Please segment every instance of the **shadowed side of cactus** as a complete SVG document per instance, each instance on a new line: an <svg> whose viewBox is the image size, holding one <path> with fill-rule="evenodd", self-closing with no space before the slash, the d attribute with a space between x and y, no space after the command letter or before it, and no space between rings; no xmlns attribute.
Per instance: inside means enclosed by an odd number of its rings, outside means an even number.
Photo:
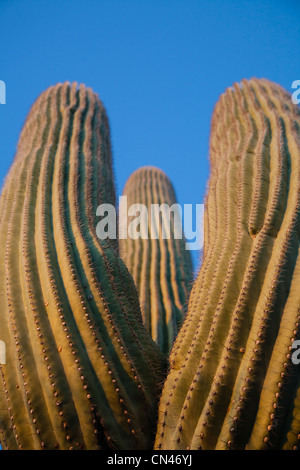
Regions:
<svg viewBox="0 0 300 470"><path fill-rule="evenodd" d="M204 259L198 276L191 293L187 316L173 347L170 358L171 368L164 387L160 405L156 449L264 449L299 448L300 429L299 424L299 367L292 360L292 344L299 337L300 275L299 239L300 225L300 114L298 108L292 104L290 96L279 86L266 80L252 79L233 86L220 97L213 114L210 147L211 173L206 201Z"/></svg>
<svg viewBox="0 0 300 470"><path fill-rule="evenodd" d="M127 198L127 205L130 211L133 207L133 213L137 212L139 216L137 224L134 218L129 216L127 221L128 231L127 238L120 239L120 253L135 281L139 295L143 319L146 328L163 352L169 353L184 318L184 310L193 276L193 268L190 253L186 248L186 243L182 230L182 218L181 209L177 202L173 187L169 179L162 170L150 166L138 169L130 177L126 183L122 196ZM131 230L130 224L138 225L139 231Z"/></svg>
<svg viewBox="0 0 300 470"><path fill-rule="evenodd" d="M0 256L3 261L0 266L0 304L1 338L6 344L6 364L0 365L0 438L2 447L10 449L106 449L110 447L121 449L151 448L156 424L157 400L163 376L164 358L143 325L134 282L125 265L118 256L116 241L100 242L96 236L96 207L102 203L115 204L108 120L104 109L98 98L89 88L66 83L50 88L40 96L31 109L21 135L15 159L5 182L0 201Z"/></svg>

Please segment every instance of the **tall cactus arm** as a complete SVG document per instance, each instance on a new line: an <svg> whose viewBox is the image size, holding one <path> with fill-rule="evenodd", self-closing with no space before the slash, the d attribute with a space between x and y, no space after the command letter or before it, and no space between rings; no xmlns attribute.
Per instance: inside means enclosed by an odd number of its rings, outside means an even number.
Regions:
<svg viewBox="0 0 300 470"><path fill-rule="evenodd" d="M155 447L159 449L211 449L278 448L296 446L295 439L299 436L297 404L298 370L291 360L291 341L299 336L298 260L300 224L300 176L299 109L292 105L290 96L279 86L265 80L252 79L235 85L222 95L214 110L210 144L211 174L206 202L205 254L201 269L192 290L187 316L173 347L170 358L171 366L162 395L159 412L159 422Z"/></svg>
<svg viewBox="0 0 300 470"><path fill-rule="evenodd" d="M156 406L162 379L165 360L143 326L134 282L124 264L118 256L116 241L102 243L96 236L96 206L102 203L115 203L108 121L103 106L96 95L88 88L67 83L50 88L40 96L30 111L21 135L16 156L5 183L1 198L0 249L2 262L0 267L1 339L6 343L7 361L0 368L0 402L1 442L3 447L28 449L43 448L74 448L104 449L110 446L121 449L151 448L155 426Z"/></svg>
<svg viewBox="0 0 300 470"><path fill-rule="evenodd" d="M182 224L182 220L176 220L176 213L172 213L172 209L178 209L177 215L181 216L173 187L169 179L163 171L155 167L148 166L140 168L131 175L126 183L123 194L127 199L128 208L135 204L142 204L146 209L146 214L141 215L141 223L145 225L144 230L140 230L141 237L133 239L129 232L127 237L119 239L120 253L135 281L139 295L144 324L146 328L163 352L169 352L177 335L185 314L185 310L193 275L193 268L190 253L186 246L186 241L182 232L182 238L178 238L181 233L176 233L177 227L173 222ZM161 220L150 210L154 204L162 209L162 215ZM130 216L127 222L130 232ZM164 216L163 209L164 204L166 212Z"/></svg>

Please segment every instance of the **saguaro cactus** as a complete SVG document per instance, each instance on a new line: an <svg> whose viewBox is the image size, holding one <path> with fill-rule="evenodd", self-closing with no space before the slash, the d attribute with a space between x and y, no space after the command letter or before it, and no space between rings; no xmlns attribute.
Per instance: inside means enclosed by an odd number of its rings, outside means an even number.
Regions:
<svg viewBox="0 0 300 470"><path fill-rule="evenodd" d="M293 341L299 337L300 313L300 257L299 253L300 207L300 112L292 103L290 96L279 86L265 80L252 79L227 89L217 104L213 115L210 148L211 174L206 202L204 260L190 297L188 312L183 326L176 340L170 356L171 368L164 387L159 412L159 423L155 447L159 449L288 449L300 447L299 368L292 360Z"/></svg>
<svg viewBox="0 0 300 470"><path fill-rule="evenodd" d="M164 366L163 356L144 328L134 282L125 265L118 256L115 242L105 244L96 238L96 206L102 202L115 204L108 122L105 111L97 96L88 88L67 83L50 88L40 96L31 109L22 132L15 159L4 186L0 201L0 293L0 312L1 338L6 344L6 364L0 366L0 438L2 447L10 449L67 448L105 449L110 446L121 449L152 448L158 397Z"/></svg>
<svg viewBox="0 0 300 470"><path fill-rule="evenodd" d="M143 320L147 330L163 351L169 353L183 320L190 287L192 281L193 269L190 253L187 249L183 233L181 238L182 225L181 214L172 184L164 172L158 168L149 166L138 169L130 176L124 188L123 196L127 197L127 206L132 207L136 204L144 206L135 206L139 216L139 238L132 238L133 233L120 240L120 253L133 277L138 290ZM128 217L127 223L130 233L130 217ZM142 208L147 208L144 215Z"/></svg>

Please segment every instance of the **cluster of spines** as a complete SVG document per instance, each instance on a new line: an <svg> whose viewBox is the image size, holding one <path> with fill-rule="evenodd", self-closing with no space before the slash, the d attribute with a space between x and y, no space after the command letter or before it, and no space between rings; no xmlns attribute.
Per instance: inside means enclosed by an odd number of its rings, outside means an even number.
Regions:
<svg viewBox="0 0 300 470"><path fill-rule="evenodd" d="M5 183L0 202L0 250L4 263L0 268L1 323L1 338L6 344L7 364L1 366L1 442L4 449L61 448L105 449L111 446L122 449L151 448L155 423L156 406L163 375L164 359L144 328L133 281L124 264L118 256L116 243L104 244L96 238L96 206L102 202L115 204L108 122L103 106L95 94L86 87L66 84L52 87L42 94L31 109L21 135L16 157Z"/></svg>
<svg viewBox="0 0 300 470"><path fill-rule="evenodd" d="M148 211L145 219L141 213L141 225L147 225L140 229L141 237L134 239L130 236L130 228L125 237L120 239L120 253L133 277L138 291L143 319L146 329L163 352L169 353L183 321L188 297L193 275L193 269L190 253L187 249L185 238L176 238L174 223L176 217L171 210L170 227L164 227L163 223L167 223L162 215L160 220L153 221L151 217L151 205L155 204L162 208L165 204L169 209L176 208L177 202L174 189L169 179L163 171L155 167L147 166L138 169L130 176L124 188L123 196L127 197L127 204L128 208L135 204L143 204ZM128 217L127 228L132 219Z"/></svg>
<svg viewBox="0 0 300 470"><path fill-rule="evenodd" d="M300 200L300 175L299 110L292 104L290 96L279 87L265 80L252 79L235 85L221 96L213 114L210 151L211 175L206 203L204 261L191 293L187 316L170 355L171 369L163 390L159 413L159 423L155 447L159 449L230 449L297 448L299 444L299 408L297 368L291 361L291 344L299 335L299 296L297 292L299 260Z"/></svg>

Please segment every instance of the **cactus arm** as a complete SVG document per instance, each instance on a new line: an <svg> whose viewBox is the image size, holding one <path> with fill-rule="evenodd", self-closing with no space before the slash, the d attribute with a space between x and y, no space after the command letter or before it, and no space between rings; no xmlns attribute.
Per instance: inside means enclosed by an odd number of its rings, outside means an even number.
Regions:
<svg viewBox="0 0 300 470"><path fill-rule="evenodd" d="M127 198L129 208L133 204L142 204L147 207L148 220L153 225L147 229L148 239L128 239L120 240L120 246L121 254L134 278L140 298L144 323L149 332L163 351L167 352L172 345L182 321L182 310L188 294L190 280L192 273L192 267L190 253L185 250L184 241L174 238L174 227L171 227L170 238L163 238L160 231L158 238L154 238L154 233L158 233L160 222L157 217L151 218L151 204L167 204L171 206L176 203L176 197L170 181L162 171L154 167L142 167L132 174L126 183L123 193ZM162 228L167 229L167 219L162 217Z"/></svg>
<svg viewBox="0 0 300 470"><path fill-rule="evenodd" d="M267 274L262 289L263 294L258 302L245 352L236 381L236 385L232 398L228 414L231 418L226 420L220 435L219 442L230 442L231 447L244 445L252 425L249 415L255 416L256 408L248 409L247 404L256 404L261 390L261 381L264 376L269 357L269 345L273 344L281 313L286 297L284 289L279 289L283 282L276 286L278 278L282 279L282 272L287 272L285 280L288 287L290 280L290 275L293 271L293 262L289 263L284 258L289 257L295 248L295 240L291 239L291 234L298 228L294 225L289 226L294 216L287 210L277 235L274 244L270 245L270 236L274 235L274 229L277 225L274 216L271 224L272 211L276 205L276 196L278 206L283 198L279 201L278 194L283 186L279 179L274 178L276 182L274 191L270 193L273 197L270 202L270 211L266 213L265 225L258 236L257 243L263 246L272 248ZM289 192L286 202L291 210L297 210L297 190ZM287 152L282 147L278 155L278 161L282 160L288 162L289 158ZM286 174L278 164L277 174L282 174L281 179L286 180ZM272 127L273 133L278 129L284 131L276 120ZM294 189L296 171L290 183ZM256 277L261 273L261 262ZM269 319L272 314L272 329ZM274 156L275 149L270 148ZM249 417L245 425L245 416ZM282 250L275 248L283 246ZM268 337L263 335L268 331ZM279 213L284 214L283 208ZM233 431L229 437L229 430ZM265 241L260 237L265 236Z"/></svg>
<svg viewBox="0 0 300 470"><path fill-rule="evenodd" d="M251 318L251 313L255 307L253 301L255 298L255 291L259 293L259 289L255 288L258 278L258 268L260 276L262 275L264 263L262 261L256 262L257 272L255 277L252 269L254 258L252 258L244 275L245 282L241 289L240 299L234 312L231 319L232 326L229 331L222 358L219 365L217 375L219 379L219 385L225 392L227 387L230 393L230 382L233 380L230 374L234 374L235 368L234 363L239 364L239 361L235 359L233 352L227 352L231 348L233 343L237 352L244 344L243 333L249 331L249 326L242 322L242 318ZM213 403L213 409L219 400L220 406L223 401L223 414L226 409L226 403L229 401L224 400L224 394L218 392L215 386L212 391L217 396ZM239 409L243 407L243 402L241 406L238 400L233 396L232 400ZM284 200L284 194L281 193L281 199L277 198L280 203ZM285 174L283 170L280 182L284 181ZM208 425L212 425L210 415L207 421ZM274 231L276 224L274 220L271 226ZM257 246L261 245L261 238L256 242ZM236 435L241 439L241 433L237 431ZM212 416L216 415L220 418L221 414L216 412ZM256 254L255 243L253 249L253 254ZM204 409L203 413L209 412L209 410ZM233 445L232 439L227 440ZM211 399L211 396L208 396L208 403ZM242 306L246 299L246 305ZM241 401L244 401L244 397L241 397ZM246 424L242 429L246 429ZM250 291L252 296L249 298ZM272 204L271 206L271 215L272 213ZM196 434L200 434L197 430ZM205 438L205 442L209 441ZM258 233L256 229L255 234ZM255 316L253 321L255 323ZM237 383L239 384L238 378Z"/></svg>
<svg viewBox="0 0 300 470"><path fill-rule="evenodd" d="M175 343L172 366L163 390L159 413L159 421L155 449L184 449L245 448L250 437L251 448L280 447L280 429L290 429L289 438L295 441L298 412L287 405L295 395L295 384L290 377L286 393L279 392L275 380L282 372L278 355L281 350L282 361L286 362L291 340L295 334L297 300L292 287L297 284L295 266L299 244L299 141L289 121L290 114L295 118L294 127L299 127L299 114L290 110L289 102L276 85L278 101L267 82L254 79L226 92L217 105L214 113L211 140L211 157L212 167L219 165L212 173L207 203L211 203L215 194L221 194L226 177L232 182L223 197L225 205L219 215L212 204L207 206L207 212L216 213L224 241L215 241L215 253L209 269L205 261L192 291L186 320ZM270 421L270 409L276 398L280 401ZM219 145L220 139L228 144L228 153ZM224 120L225 137L222 133L221 115ZM210 223L207 235L215 227ZM211 247L207 247L205 256L209 256ZM206 223L211 221L210 213L206 218ZM229 228L232 223L236 229Z"/></svg>
<svg viewBox="0 0 300 470"><path fill-rule="evenodd" d="M5 326L3 333L12 367L1 366L1 409L2 435L8 448L73 448L106 449L111 446L123 449L148 448L152 446L157 403L165 364L165 359L147 333L143 325L134 283L123 262L118 258L116 243L103 243L97 239L95 228L95 202L90 199L96 195L96 187L99 179L100 187L97 202L114 203L113 183L108 124L102 104L91 90L66 83L49 89L37 100L29 114L21 136L17 154L2 195L9 201L3 211L0 228L1 248L5 258L5 265L0 272L1 291L4 307L1 313ZM10 432L9 420L15 423ZM19 409L15 417L15 405Z"/></svg>

